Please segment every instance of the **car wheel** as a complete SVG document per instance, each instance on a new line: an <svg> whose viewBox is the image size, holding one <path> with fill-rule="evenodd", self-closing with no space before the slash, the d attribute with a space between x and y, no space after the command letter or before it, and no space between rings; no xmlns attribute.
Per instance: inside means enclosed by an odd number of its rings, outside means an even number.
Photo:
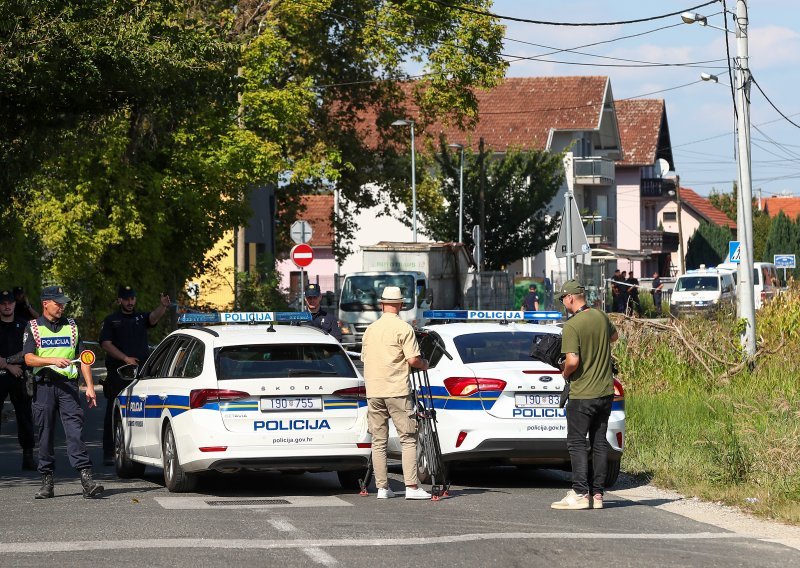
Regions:
<svg viewBox="0 0 800 568"><path fill-rule="evenodd" d="M619 476L620 472L621 460L610 460L607 464L607 468L605 480L605 488L608 489L612 487L616 482Z"/></svg>
<svg viewBox="0 0 800 568"><path fill-rule="evenodd" d="M355 470L337 471L337 476L340 484L343 489L356 491L360 490L360 485L359 481L363 476L365 472L359 469L360 470Z"/></svg>
<svg viewBox="0 0 800 568"><path fill-rule="evenodd" d="M447 472L439 451L438 440L431 424L429 420L421 420L418 424L418 433L416 449L417 459L417 472L419 483L430 483L434 478L437 483L444 482Z"/></svg>
<svg viewBox="0 0 800 568"><path fill-rule="evenodd" d="M167 425L164 434L162 444L162 450L164 474L165 485L170 492L176 492L180 493L193 491L197 485L198 478L196 474L188 473L184 471L179 462L175 439L171 425Z"/></svg>
<svg viewBox="0 0 800 568"><path fill-rule="evenodd" d="M137 477L141 477L144 473L146 465L131 460L127 453L125 434L121 417L117 414L114 421L114 458L116 473L119 478L125 479Z"/></svg>

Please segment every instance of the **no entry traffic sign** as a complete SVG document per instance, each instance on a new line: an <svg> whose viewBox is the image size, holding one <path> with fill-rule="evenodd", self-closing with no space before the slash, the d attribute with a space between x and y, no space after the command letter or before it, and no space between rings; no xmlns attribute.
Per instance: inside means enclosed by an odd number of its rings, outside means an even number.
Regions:
<svg viewBox="0 0 800 568"><path fill-rule="evenodd" d="M290 254L291 259L297 267L302 268L309 266L313 260L314 256L312 247L307 244L297 244L291 249Z"/></svg>

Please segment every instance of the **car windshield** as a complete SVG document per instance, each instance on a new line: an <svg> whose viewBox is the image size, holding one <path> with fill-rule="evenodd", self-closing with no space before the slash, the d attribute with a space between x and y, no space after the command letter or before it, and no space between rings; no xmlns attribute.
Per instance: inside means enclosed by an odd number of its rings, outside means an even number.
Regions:
<svg viewBox="0 0 800 568"><path fill-rule="evenodd" d="M509 332L474 333L461 335L454 338L454 343L463 363L468 364L473 363L511 361L520 361L529 362L533 360L530 355L533 340L537 334L532 332L509 331Z"/></svg>
<svg viewBox="0 0 800 568"><path fill-rule="evenodd" d="M678 279L675 286L675 291L719 291L719 278L716 276L683 276Z"/></svg>
<svg viewBox="0 0 800 568"><path fill-rule="evenodd" d="M340 345L322 344L286 344L284 345L250 345L232 346L220 348L216 356L217 380L268 378L281 378L307 376L332 376L353 378L357 376L354 367Z"/></svg>
<svg viewBox="0 0 800 568"><path fill-rule="evenodd" d="M344 281L339 309L345 311L380 311L379 300L384 288L388 286L395 286L400 288L404 298L403 310L412 309L415 304L415 284L413 274L399 275L378 274L380 275L366 275L348 276Z"/></svg>

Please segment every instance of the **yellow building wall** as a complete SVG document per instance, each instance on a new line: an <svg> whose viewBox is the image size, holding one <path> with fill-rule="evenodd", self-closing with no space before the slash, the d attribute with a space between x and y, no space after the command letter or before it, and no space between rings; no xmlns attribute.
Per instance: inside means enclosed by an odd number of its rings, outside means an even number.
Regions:
<svg viewBox="0 0 800 568"><path fill-rule="evenodd" d="M200 289L198 298L194 300L198 306L219 310L227 310L233 308L234 300L235 281L234 274L235 266L234 231L228 231L206 255L206 261L210 263L211 267L206 273L199 275L195 281L199 284Z"/></svg>

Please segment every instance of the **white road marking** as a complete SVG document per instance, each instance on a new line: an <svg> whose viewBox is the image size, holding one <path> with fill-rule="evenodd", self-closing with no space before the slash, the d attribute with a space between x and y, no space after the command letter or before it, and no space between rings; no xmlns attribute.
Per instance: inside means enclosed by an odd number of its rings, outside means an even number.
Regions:
<svg viewBox="0 0 800 568"><path fill-rule="evenodd" d="M354 505L335 496L275 496L267 498L255 498L251 499L239 497L226 498L214 497L157 497L153 499L165 509L180 510L214 509L265 509L309 507L349 507ZM263 501L263 503L247 504L237 504L236 501ZM273 500L289 501L287 503L269 503ZM231 501L231 505L220 505L219 502ZM214 501L217 505L210 505L207 501Z"/></svg>
<svg viewBox="0 0 800 568"><path fill-rule="evenodd" d="M319 564L326 566L333 566L338 564L337 560L329 554L323 550L319 548L308 548L302 550L310 559Z"/></svg>
<svg viewBox="0 0 800 568"><path fill-rule="evenodd" d="M173 549L190 548L254 549L262 550L367 547L443 545L465 542L511 540L621 540L736 540L750 540L744 535L729 532L675 533L560 533L554 532L532 533L483 533L401 538L395 539L378 538L360 539L321 539L275 540L183 538L167 539L143 539L92 541L9 542L0 542L0 556L27 553L89 551L96 550Z"/></svg>
<svg viewBox="0 0 800 568"><path fill-rule="evenodd" d="M289 532L298 530L288 520L282 519L268 519L268 523L277 530L285 532Z"/></svg>

